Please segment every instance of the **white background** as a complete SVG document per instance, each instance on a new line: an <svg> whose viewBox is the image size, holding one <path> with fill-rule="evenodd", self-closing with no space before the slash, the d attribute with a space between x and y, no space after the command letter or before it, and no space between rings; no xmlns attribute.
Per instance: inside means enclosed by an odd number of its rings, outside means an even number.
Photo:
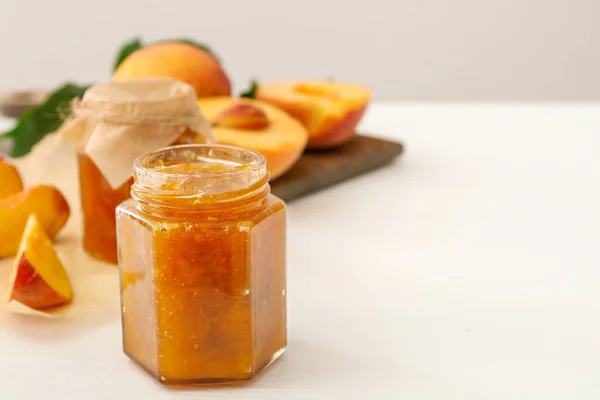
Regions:
<svg viewBox="0 0 600 400"><path fill-rule="evenodd" d="M600 0L302 0L207 1L203 0L106 0L99 1L71 0L0 0L0 90L54 86L68 78L84 82L108 79L117 47L124 41L137 35L148 41L173 37L190 37L210 44L222 58L238 92L246 86L252 76L264 80L308 78L334 78L359 82L373 88L377 99L413 100L575 100L600 99Z"/></svg>
<svg viewBox="0 0 600 400"><path fill-rule="evenodd" d="M397 163L289 204L288 251L289 348L285 355L248 386L167 391L123 355L117 298L107 315L91 312L86 324L80 320L41 321L7 315L0 316L0 396L1 400L58 399L114 399L399 400L599 400L600 394L600 138L600 105L404 105L375 103L366 116L361 129L404 141L407 152Z"/></svg>

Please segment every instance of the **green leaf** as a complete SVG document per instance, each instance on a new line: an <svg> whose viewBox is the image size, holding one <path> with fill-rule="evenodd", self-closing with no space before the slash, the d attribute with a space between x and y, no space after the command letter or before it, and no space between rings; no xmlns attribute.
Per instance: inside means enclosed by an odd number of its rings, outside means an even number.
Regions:
<svg viewBox="0 0 600 400"><path fill-rule="evenodd" d="M16 126L11 130L0 136L0 140L10 138L14 141L12 156L19 157L27 154L35 144L36 144L46 135L55 131L61 126L69 111L69 102L76 97L82 97L89 86L81 86L71 83L67 83L56 90L51 94L44 104L30 109L23 114L18 120Z"/></svg>
<svg viewBox="0 0 600 400"><path fill-rule="evenodd" d="M115 61L113 71L115 71L118 67L129 55L138 50L144 47L140 39L139 38L135 38L130 41L122 45L120 50Z"/></svg>
<svg viewBox="0 0 600 400"><path fill-rule="evenodd" d="M256 93L258 89L258 82L254 79L250 82L250 87L246 91L241 93L240 96L241 97L253 99L256 98Z"/></svg>

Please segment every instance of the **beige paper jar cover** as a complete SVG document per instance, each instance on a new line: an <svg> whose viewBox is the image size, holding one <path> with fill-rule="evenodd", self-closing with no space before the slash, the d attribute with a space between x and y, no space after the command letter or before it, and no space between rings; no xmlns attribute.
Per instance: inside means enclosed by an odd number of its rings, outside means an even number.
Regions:
<svg viewBox="0 0 600 400"><path fill-rule="evenodd" d="M118 188L131 177L133 160L143 153L168 146L173 143L189 128L192 132L202 135L208 143L214 140L210 124L201 113L197 103L195 91L191 86L183 82L167 78L144 78L95 84L88 89L81 100L77 99L72 103L73 114L60 129L59 134L63 139L75 144L78 152L86 154L97 166L111 187Z"/></svg>

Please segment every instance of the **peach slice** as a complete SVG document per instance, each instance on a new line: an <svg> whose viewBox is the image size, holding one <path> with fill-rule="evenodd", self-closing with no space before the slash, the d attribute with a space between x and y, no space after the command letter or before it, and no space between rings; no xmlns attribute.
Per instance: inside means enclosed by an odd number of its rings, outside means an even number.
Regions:
<svg viewBox="0 0 600 400"><path fill-rule="evenodd" d="M14 166L10 164L0 155L0 200L12 194L19 192L23 190L23 184L20 175L18 171Z"/></svg>
<svg viewBox="0 0 600 400"><path fill-rule="evenodd" d="M300 121L307 129L310 135L307 148L312 149L330 148L340 146L352 138L355 134L355 129L362 117L371 98L371 92L365 87L353 84L333 81L316 81L312 82L278 82L259 85L256 95L256 99L276 105Z"/></svg>
<svg viewBox="0 0 600 400"><path fill-rule="evenodd" d="M308 132L300 123L280 109L260 101L242 98L216 97L199 99L198 104L203 114L213 125L213 131L219 143L233 145L248 148L262 153L267 160L267 166L271 179L275 179L285 173L300 157L306 145L308 138Z"/></svg>
<svg viewBox="0 0 600 400"><path fill-rule="evenodd" d="M69 204L59 190L52 186L42 185L36 185L26 190L9 196L0 200L0 258L12 256L18 252L20 236L25 228L29 214L35 214L45 233L51 238L55 237L65 224L70 214Z"/></svg>
<svg viewBox="0 0 600 400"><path fill-rule="evenodd" d="M8 300L18 302L33 309L40 310L46 309L67 303L72 300L73 294L68 276L50 240L34 214L30 214L21 241L12 274Z"/></svg>

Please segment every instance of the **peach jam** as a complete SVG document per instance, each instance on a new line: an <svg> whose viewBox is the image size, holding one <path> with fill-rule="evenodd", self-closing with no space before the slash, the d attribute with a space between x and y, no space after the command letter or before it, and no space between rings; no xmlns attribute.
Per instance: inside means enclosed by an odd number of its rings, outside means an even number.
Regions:
<svg viewBox="0 0 600 400"><path fill-rule="evenodd" d="M93 161L86 154L78 154L79 173L83 231L83 246L87 253L93 257L110 263L117 264L117 245L115 223L115 208L122 202L130 197L131 178L120 187L113 190Z"/></svg>
<svg viewBox="0 0 600 400"><path fill-rule="evenodd" d="M87 253L97 259L117 265L117 244L115 224L115 210L118 205L130 197L130 191L133 179L129 179L117 188L112 188L94 162L85 154L79 153L78 160L83 230L83 247ZM196 143L205 143L204 138L188 129L173 144Z"/></svg>
<svg viewBox="0 0 600 400"><path fill-rule="evenodd" d="M124 352L163 383L207 383L243 380L251 378L282 354L286 347L286 211L284 203L270 193L265 159L261 154L244 149L218 145L185 145L171 147L141 155L134 163L134 183L131 190L132 197L117 207L117 231L120 274Z"/></svg>

